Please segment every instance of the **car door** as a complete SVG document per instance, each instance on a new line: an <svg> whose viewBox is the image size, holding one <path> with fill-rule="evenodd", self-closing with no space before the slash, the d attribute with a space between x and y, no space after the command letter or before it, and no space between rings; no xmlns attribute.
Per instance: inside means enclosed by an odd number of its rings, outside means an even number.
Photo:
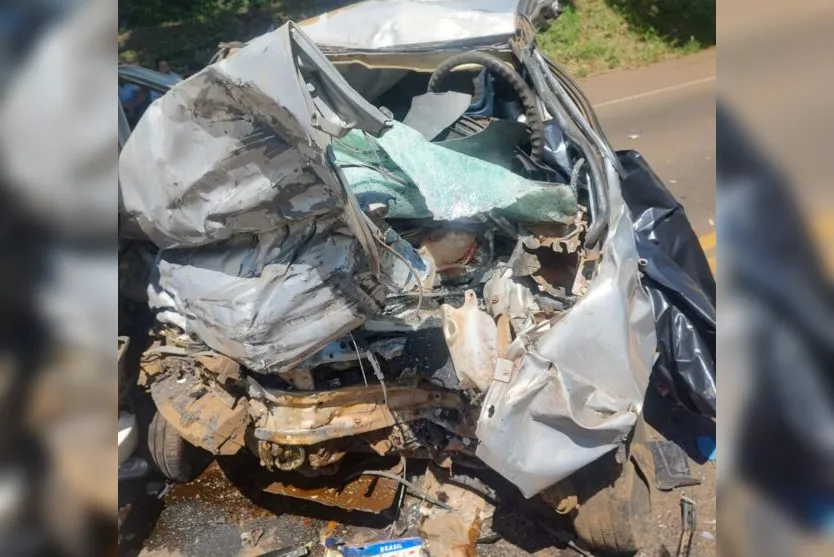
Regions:
<svg viewBox="0 0 834 557"><path fill-rule="evenodd" d="M149 99L152 92L163 94L181 80L168 74L163 74L154 70L138 66L120 64L118 68L119 87L126 85L141 89ZM118 115L119 149L121 151L135 125L131 125L120 98Z"/></svg>

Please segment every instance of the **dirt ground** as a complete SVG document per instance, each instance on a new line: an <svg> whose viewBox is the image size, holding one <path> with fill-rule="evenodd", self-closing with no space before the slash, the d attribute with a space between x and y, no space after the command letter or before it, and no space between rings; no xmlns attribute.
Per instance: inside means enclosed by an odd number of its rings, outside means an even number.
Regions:
<svg viewBox="0 0 834 557"><path fill-rule="evenodd" d="M310 544L310 556L324 555L322 539L335 535L355 543L421 534L420 527L434 512L429 504L409 495L404 497L398 513L390 511L377 515L345 511L311 502L263 493L255 485L256 463L241 464L240 456L217 459L193 483L173 486L161 499L143 495L149 487L145 481L132 487L141 495L132 498L126 491L124 499L138 499L119 512L124 520L120 532L119 555L123 557L142 556L203 556L253 557L276 549ZM694 418L682 410L673 408L650 390L644 411L651 438L668 438L689 453L690 474L701 484L663 492L651 487L651 531L640 555L650 557L676 554L681 528L680 498L683 494L697 503L697 522L690 555L694 557L716 556L715 464L699 456L695 440L698 435L715 435L714 422ZM569 532L570 526L557 518L545 528L527 510L523 500L495 508L470 492L459 495L471 499L460 504L465 511L481 504L487 518L479 527L481 538L491 537L490 543L474 543L479 535L475 534L459 555L492 557L537 556L573 556L579 554L564 544L560 532ZM409 477L416 484L426 486L426 466L409 462ZM163 485L150 483L151 492Z"/></svg>

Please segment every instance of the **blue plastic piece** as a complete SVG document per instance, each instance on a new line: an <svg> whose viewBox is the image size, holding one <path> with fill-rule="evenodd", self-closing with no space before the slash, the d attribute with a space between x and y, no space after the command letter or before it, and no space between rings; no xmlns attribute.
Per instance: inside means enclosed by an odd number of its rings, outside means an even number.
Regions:
<svg viewBox="0 0 834 557"><path fill-rule="evenodd" d="M420 555L423 544L423 540L418 537L389 540L360 545L345 546L343 540L336 538L328 538L325 542L326 548L340 551L344 557L386 557Z"/></svg>
<svg viewBox="0 0 834 557"><path fill-rule="evenodd" d="M696 439L698 448L701 454L706 458L713 462L716 462L716 443L715 439L709 436L701 436Z"/></svg>

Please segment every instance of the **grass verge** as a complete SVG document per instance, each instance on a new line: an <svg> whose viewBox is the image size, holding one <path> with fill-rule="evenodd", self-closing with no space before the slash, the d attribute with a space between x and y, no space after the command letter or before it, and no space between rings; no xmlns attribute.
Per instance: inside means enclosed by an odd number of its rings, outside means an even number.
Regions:
<svg viewBox="0 0 834 557"><path fill-rule="evenodd" d="M564 8L563 14L537 37L538 44L550 57L564 66L573 76L582 77L617 69L627 69L693 53L715 44L715 0L575 0Z"/></svg>

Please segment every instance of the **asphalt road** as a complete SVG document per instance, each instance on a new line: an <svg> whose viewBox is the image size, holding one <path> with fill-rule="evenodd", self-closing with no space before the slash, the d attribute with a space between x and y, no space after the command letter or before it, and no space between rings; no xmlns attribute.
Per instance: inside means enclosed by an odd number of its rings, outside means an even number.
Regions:
<svg viewBox="0 0 834 557"><path fill-rule="evenodd" d="M715 50L710 50L692 57L675 60L636 70L613 73L587 79L581 84L594 106L605 132L615 149L635 149L642 154L676 197L680 199L697 233L703 235L713 233L715 214Z"/></svg>
<svg viewBox="0 0 834 557"><path fill-rule="evenodd" d="M674 195L680 200L715 270L716 237L715 232L716 199L715 146L716 50L712 49L690 57L669 61L644 68L601 75L584 80L581 85L594 106L606 134L615 149L633 149L640 152Z"/></svg>

